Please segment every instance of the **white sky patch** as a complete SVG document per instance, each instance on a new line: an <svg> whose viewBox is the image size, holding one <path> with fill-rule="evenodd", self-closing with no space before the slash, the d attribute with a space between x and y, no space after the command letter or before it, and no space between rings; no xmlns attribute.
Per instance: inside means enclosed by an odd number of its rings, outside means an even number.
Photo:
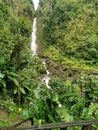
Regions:
<svg viewBox="0 0 98 130"><path fill-rule="evenodd" d="M39 0L32 0L32 1L34 4L34 9L37 10L39 2Z"/></svg>

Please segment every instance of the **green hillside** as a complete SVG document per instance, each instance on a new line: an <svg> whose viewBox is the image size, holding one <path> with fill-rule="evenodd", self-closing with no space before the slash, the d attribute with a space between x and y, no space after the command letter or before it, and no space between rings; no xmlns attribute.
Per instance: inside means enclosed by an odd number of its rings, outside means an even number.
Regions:
<svg viewBox="0 0 98 130"><path fill-rule="evenodd" d="M98 53L98 19L98 2L95 0L87 0L89 1L83 0L65 0L59 1L55 0L49 1L41 0L40 2L40 6L38 11L39 19L39 26L40 30L39 31L39 35L41 35L41 43L43 43L43 47L46 47L44 51L45 55L46 55L52 58L57 57L55 60L59 60L57 61L61 63L68 62L67 65L70 61L71 66L76 67L74 68L91 69L97 70L97 66L98 64L97 60L98 56L97 51ZM52 52L54 54L51 54L51 50ZM40 25L44 24L43 25L43 26ZM47 48L48 45L48 50ZM57 54L58 51L58 56Z"/></svg>
<svg viewBox="0 0 98 130"><path fill-rule="evenodd" d="M40 0L38 9L35 13L31 0L0 0L0 126L8 126L12 125L15 121L24 119L30 117L34 120L34 125L39 125L47 123L62 122L68 122L80 120L85 120L98 119L98 60L97 62L98 56L98 1L96 0ZM30 47L33 20L36 15L37 19L37 33L38 55L33 57ZM49 72L50 80L49 85L51 89L48 89L46 84L42 83L42 79L46 74L46 68ZM80 130L82 127L75 127L73 128L69 128L69 130ZM46 67L42 64L45 59L46 63ZM93 128L97 129L98 125ZM4 119L6 114L6 120ZM3 114L1 114L3 110Z"/></svg>
<svg viewBox="0 0 98 130"><path fill-rule="evenodd" d="M8 112L13 112L14 114L17 110L14 103L15 101L18 105L18 107L19 107L22 100L20 96L20 92L23 94L25 94L24 86L29 85L27 79L27 77L29 81L29 78L33 76L33 74L32 67L29 67L30 64L34 64L32 62L32 54L30 49L30 45L32 28L32 24L35 13L33 7L33 5L30 0L26 1L28 0L0 0L0 114L2 110L2 108ZM3 119L4 115L0 115L0 126L8 124L6 123L7 117L6 117L3 122L2 117ZM13 117L15 116L13 113ZM33 80L31 83L32 84Z"/></svg>

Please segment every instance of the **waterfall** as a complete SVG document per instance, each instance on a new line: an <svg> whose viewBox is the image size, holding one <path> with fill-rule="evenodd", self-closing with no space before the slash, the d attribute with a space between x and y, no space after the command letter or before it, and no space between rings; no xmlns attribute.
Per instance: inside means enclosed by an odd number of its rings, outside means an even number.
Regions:
<svg viewBox="0 0 98 130"><path fill-rule="evenodd" d="M36 35L37 29L37 18L35 17L33 21L33 26L32 35L31 48L31 49L33 53L32 54L33 56L37 55L37 45L36 41L37 37ZM39 2L39 0L32 0L32 2L34 5L35 12L37 10Z"/></svg>
<svg viewBox="0 0 98 130"><path fill-rule="evenodd" d="M49 76L50 72L48 71L46 67L46 63L44 59L43 64L46 71L46 76L42 79L42 83L45 83L47 88L50 89L52 88L49 86L49 81L51 78Z"/></svg>
<svg viewBox="0 0 98 130"><path fill-rule="evenodd" d="M37 18L35 17L33 21L33 26L32 35L31 48L32 52L32 56L38 55L37 54L37 42L36 44L37 37L36 32L37 34ZM47 88L50 89L51 87L50 88L49 83L50 77L49 76L50 72L48 71L46 67L46 64L45 59L42 64L43 64L46 71L46 76L42 79L42 83L45 83ZM38 6L39 0L32 0L32 3L33 1L35 12L37 10Z"/></svg>
<svg viewBox="0 0 98 130"><path fill-rule="evenodd" d="M39 2L39 0L32 0L32 3L33 1L35 12L37 10Z"/></svg>
<svg viewBox="0 0 98 130"><path fill-rule="evenodd" d="M34 56L37 55L37 45L36 41L37 37L36 32L37 34L37 18L35 17L33 21L33 25L32 38L31 45L31 49L33 53L32 55ZM49 77L50 73L47 69L46 64L46 60L44 60L43 63L42 63L46 71L46 75L42 78L42 83L45 83L47 88L50 89L51 89L51 86L49 86L49 82L51 78L50 79L50 75ZM32 3L33 1L35 12L37 10L38 6L39 0L32 0ZM62 104L60 103L59 102L58 107L62 107Z"/></svg>
<svg viewBox="0 0 98 130"><path fill-rule="evenodd" d="M37 21L36 16L33 21L33 25L32 38L31 45L31 49L33 53L32 56L33 54L33 56L37 54L37 46L36 42L37 36L36 37L37 27Z"/></svg>
<svg viewBox="0 0 98 130"><path fill-rule="evenodd" d="M31 44L32 56L38 55L37 54L37 42L36 44L37 36L36 37L37 29L37 18L35 17L33 21L33 25L32 38ZM50 78L49 75L50 72L48 71L46 67L46 63L44 59L43 64L46 71L46 76L42 79L42 83L45 83L47 88L50 89L51 88L48 83L49 83Z"/></svg>

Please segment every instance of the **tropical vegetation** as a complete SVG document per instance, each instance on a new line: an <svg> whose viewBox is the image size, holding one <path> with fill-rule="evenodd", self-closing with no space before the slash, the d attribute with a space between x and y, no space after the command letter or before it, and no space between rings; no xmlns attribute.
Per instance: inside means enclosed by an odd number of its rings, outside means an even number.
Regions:
<svg viewBox="0 0 98 130"><path fill-rule="evenodd" d="M34 124L40 125L40 124L56 122L67 122L81 120L98 119L98 67L97 69L98 61L97 62L98 54L97 55L98 48L98 2L95 0L60 0L62 1L54 0L40 0L39 7L35 13L31 0L14 0L0 0L0 103L0 112L2 108L10 117L6 120L0 115L0 126L6 126L10 125L19 118L24 119L31 116L33 121L34 119ZM32 23L35 16L37 17L37 33L38 55L33 57L30 47L32 28ZM50 73L51 79L49 83L50 89L47 88L46 84L42 84L42 79L46 73L45 67L42 65L43 60L46 60L46 66ZM73 130L80 129L76 127ZM98 126L94 126L96 130Z"/></svg>

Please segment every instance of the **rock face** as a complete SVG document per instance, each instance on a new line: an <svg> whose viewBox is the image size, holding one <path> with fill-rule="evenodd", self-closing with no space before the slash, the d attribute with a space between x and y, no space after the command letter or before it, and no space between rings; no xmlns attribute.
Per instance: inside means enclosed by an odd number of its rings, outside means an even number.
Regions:
<svg viewBox="0 0 98 130"><path fill-rule="evenodd" d="M63 69L62 71L61 65L58 64L52 60L48 59L46 62L46 64L52 78L53 77L58 76L59 77L60 76L61 78L64 74Z"/></svg>
<svg viewBox="0 0 98 130"><path fill-rule="evenodd" d="M71 68L69 69L67 65L63 65L59 63L57 63L54 61L50 59L47 59L46 61L47 69L49 70L51 78L52 77L58 77L62 79L66 79L68 77L73 77L81 73L83 71L79 68Z"/></svg>

